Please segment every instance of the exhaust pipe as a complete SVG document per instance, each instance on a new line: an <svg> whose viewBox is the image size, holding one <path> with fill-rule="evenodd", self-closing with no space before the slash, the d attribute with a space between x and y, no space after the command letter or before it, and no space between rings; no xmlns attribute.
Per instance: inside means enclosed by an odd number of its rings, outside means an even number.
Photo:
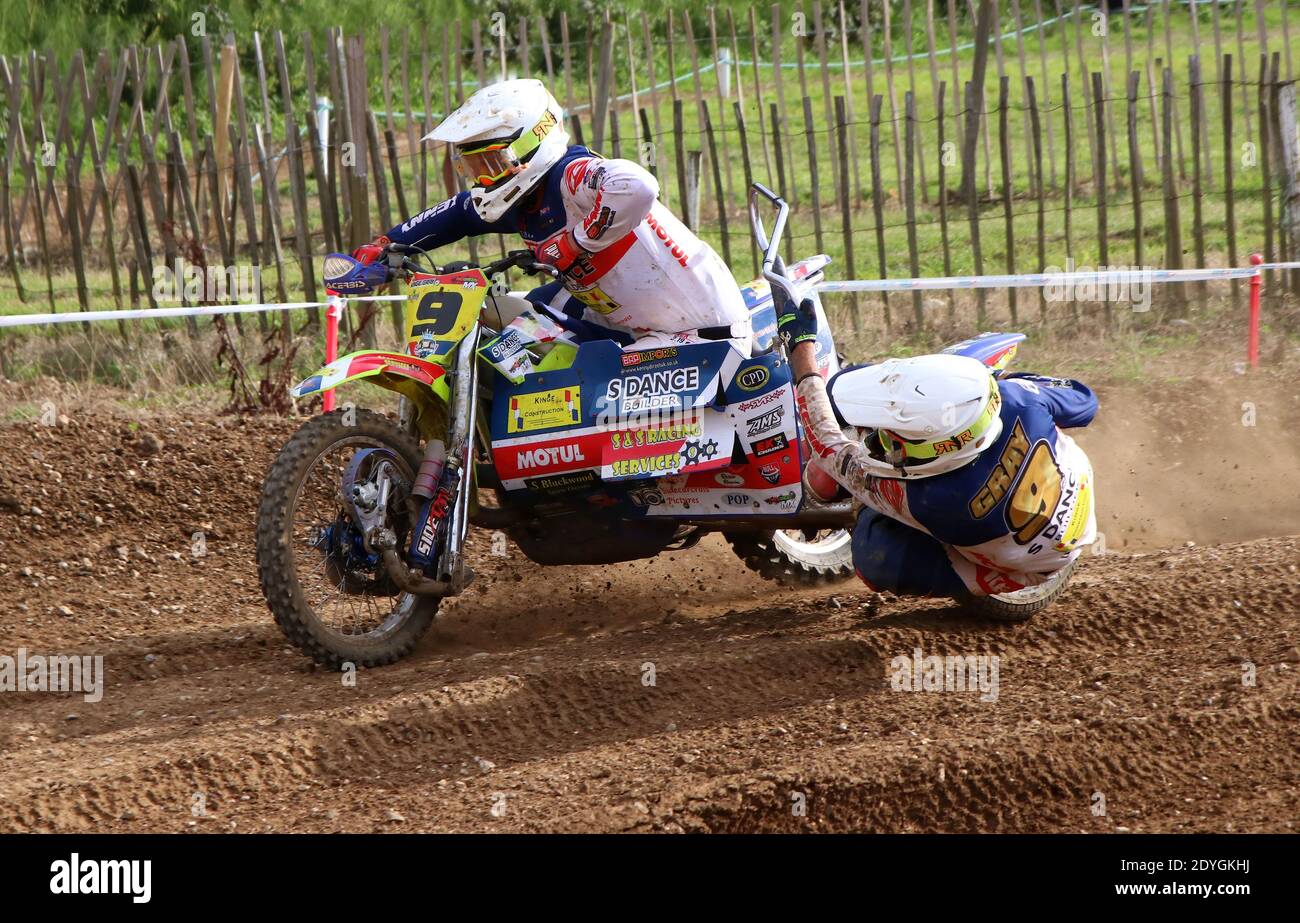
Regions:
<svg viewBox="0 0 1300 923"><path fill-rule="evenodd" d="M447 581L429 579L405 566L393 548L385 548L382 552L382 558L387 574L402 591L416 595L425 596L445 596L451 593L451 584Z"/></svg>

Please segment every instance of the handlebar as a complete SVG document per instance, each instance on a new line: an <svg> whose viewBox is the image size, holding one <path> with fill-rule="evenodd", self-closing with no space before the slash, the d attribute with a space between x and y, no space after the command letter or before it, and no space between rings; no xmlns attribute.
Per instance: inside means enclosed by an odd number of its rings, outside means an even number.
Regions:
<svg viewBox="0 0 1300 923"><path fill-rule="evenodd" d="M552 265L538 261L534 253L529 250L510 251L502 258L482 266L471 263L455 264L426 267L419 264L412 256L425 252L409 245L394 243L388 247L387 264L394 274L427 271L431 269L435 274L443 274L457 270L451 269L453 265L458 269L481 269L485 275L491 277L513 268L518 268L530 273L543 273L557 279L561 276L560 271Z"/></svg>
<svg viewBox="0 0 1300 923"><path fill-rule="evenodd" d="M779 289L796 305L800 300L800 294L794 285L785 275L785 265L779 253L779 247L789 214L789 206L780 196L759 183L754 183L751 189L749 207L751 224L756 241L763 252L762 275L775 289ZM777 207L777 213L770 240L758 210L758 198L761 196Z"/></svg>
<svg viewBox="0 0 1300 923"><path fill-rule="evenodd" d="M509 251L504 257L481 268L486 275L492 276L512 268L518 268L531 273L544 273L558 280L561 275L560 271L554 266L537 260L535 254L530 250Z"/></svg>

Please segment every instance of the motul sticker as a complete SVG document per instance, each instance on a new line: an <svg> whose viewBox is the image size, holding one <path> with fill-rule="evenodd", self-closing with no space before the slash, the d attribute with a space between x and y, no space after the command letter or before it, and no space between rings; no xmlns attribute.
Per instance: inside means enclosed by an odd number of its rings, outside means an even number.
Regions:
<svg viewBox="0 0 1300 923"><path fill-rule="evenodd" d="M570 465L586 461L582 446L577 443L569 443L564 445L535 448L517 451L516 466L518 470L544 469L562 465Z"/></svg>

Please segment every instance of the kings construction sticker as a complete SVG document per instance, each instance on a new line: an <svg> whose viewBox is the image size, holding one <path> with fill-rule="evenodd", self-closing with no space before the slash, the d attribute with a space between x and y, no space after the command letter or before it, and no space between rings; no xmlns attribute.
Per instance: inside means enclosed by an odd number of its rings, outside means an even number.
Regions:
<svg viewBox="0 0 1300 923"><path fill-rule="evenodd" d="M580 389L577 385L516 395L510 398L507 420L507 433L511 434L577 424L580 420Z"/></svg>

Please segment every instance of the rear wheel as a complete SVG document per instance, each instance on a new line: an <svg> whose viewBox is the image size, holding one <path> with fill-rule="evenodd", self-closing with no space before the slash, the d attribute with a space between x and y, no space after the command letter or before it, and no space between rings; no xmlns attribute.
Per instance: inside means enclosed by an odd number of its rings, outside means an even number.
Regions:
<svg viewBox="0 0 1300 923"><path fill-rule="evenodd" d="M341 410L310 419L284 446L268 471L259 510L256 535L260 582L271 613L289 641L320 664L335 670L349 663L363 668L389 664L408 654L429 627L441 599L402 593L388 579L378 558L363 545L361 524L355 523L342 497L342 481L359 450L382 450L369 456L390 466L397 482L385 524L403 538L410 530L403 499L421 462L420 448L414 439L380 414L355 409L355 421L348 421ZM360 480L381 462L374 462L353 475Z"/></svg>
<svg viewBox="0 0 1300 923"><path fill-rule="evenodd" d="M1055 602L1065 590L1077 564L1077 559L1055 574L1045 583L1011 592L989 596L977 596L967 593L957 599L966 612L993 620L1008 622L1023 622L1031 618L1034 614Z"/></svg>
<svg viewBox="0 0 1300 923"><path fill-rule="evenodd" d="M748 567L764 577L792 587L822 586L842 581L854 574L851 549L851 533L845 529L816 531L795 529L767 533L751 532L730 533L726 536L734 551Z"/></svg>

